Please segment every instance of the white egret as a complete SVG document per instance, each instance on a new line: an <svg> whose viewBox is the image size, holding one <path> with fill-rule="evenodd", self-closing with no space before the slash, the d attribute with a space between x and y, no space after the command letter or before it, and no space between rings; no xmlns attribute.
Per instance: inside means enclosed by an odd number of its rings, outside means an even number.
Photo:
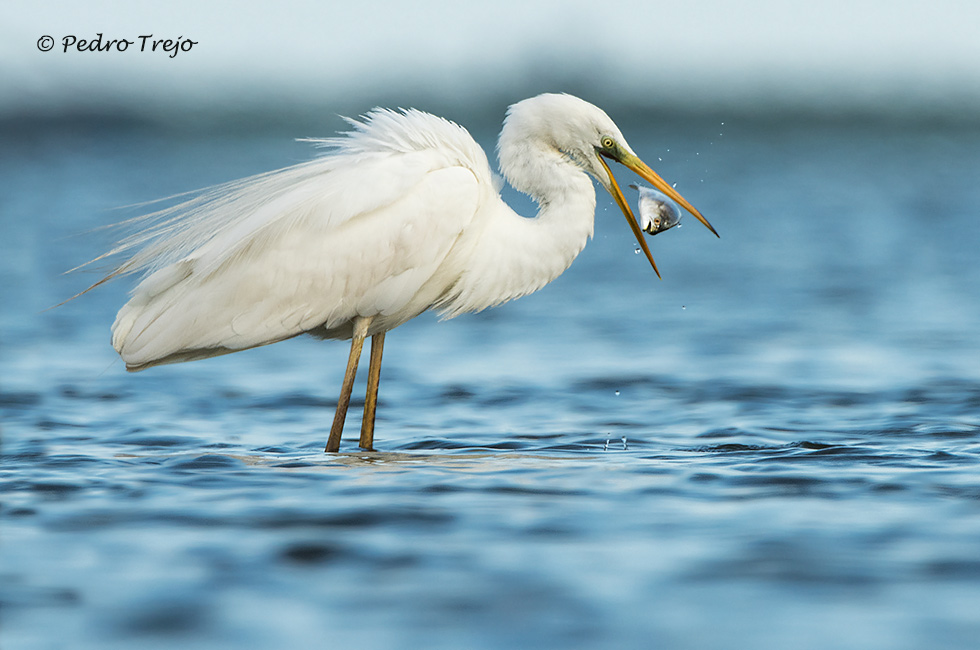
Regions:
<svg viewBox="0 0 980 650"><path fill-rule="evenodd" d="M372 336L368 383L359 446L372 449L383 342L386 332L427 310L436 308L445 318L481 310L538 290L566 270L592 235L596 200L591 175L614 197L655 271L657 267L606 160L618 161L668 195L718 235L705 218L634 154L614 122L600 109L571 95L545 94L511 105L499 136L498 154L501 173L510 184L536 201L540 210L535 218L523 218L502 201L485 153L462 126L421 111L374 109L339 137L314 142L333 151L304 163L214 187L183 203L136 220L143 229L106 254L131 253L100 283L123 274L144 273L112 325L112 343L130 370L217 356L308 334L325 339L352 339L350 355L326 451L338 450L363 341Z"/></svg>

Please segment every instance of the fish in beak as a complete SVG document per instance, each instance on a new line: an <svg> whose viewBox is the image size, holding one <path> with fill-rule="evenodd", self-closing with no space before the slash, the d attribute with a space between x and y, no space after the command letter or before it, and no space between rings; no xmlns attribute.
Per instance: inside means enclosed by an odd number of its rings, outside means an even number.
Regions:
<svg viewBox="0 0 980 650"><path fill-rule="evenodd" d="M680 224L681 218L680 208L666 195L654 189L631 183L631 188L639 192L638 210L640 229L652 236L670 229Z"/></svg>
<svg viewBox="0 0 980 650"><path fill-rule="evenodd" d="M598 159L607 174L609 181L607 188L624 214L638 242L657 275L661 277L651 253L643 237L641 228L622 192L605 159L608 158L624 165L682 207L696 218L714 234L721 237L705 217L655 172L634 154L617 145L611 138L604 138L604 147L596 149Z"/></svg>

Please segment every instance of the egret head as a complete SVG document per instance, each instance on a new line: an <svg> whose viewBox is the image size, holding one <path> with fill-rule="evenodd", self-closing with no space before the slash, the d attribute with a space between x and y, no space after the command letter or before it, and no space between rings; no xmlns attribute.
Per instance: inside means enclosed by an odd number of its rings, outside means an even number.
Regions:
<svg viewBox="0 0 980 650"><path fill-rule="evenodd" d="M610 193L623 212L638 242L658 276L660 275L637 221L606 161L611 160L622 164L682 206L717 236L715 229L696 209L633 152L615 123L599 108L574 96L562 94L544 94L520 102L510 107L500 142L501 167L509 178L508 168L527 166L534 158L522 155L534 143L544 143L559 155L572 162L591 175ZM532 178L534 174L524 173L512 177ZM505 145L511 159L504 161Z"/></svg>

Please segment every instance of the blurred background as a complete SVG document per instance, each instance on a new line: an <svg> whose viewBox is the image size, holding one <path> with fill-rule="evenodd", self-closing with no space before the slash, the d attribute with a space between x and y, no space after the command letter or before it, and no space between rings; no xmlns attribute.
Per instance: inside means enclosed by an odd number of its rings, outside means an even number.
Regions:
<svg viewBox="0 0 980 650"><path fill-rule="evenodd" d="M508 103L549 88L591 94L605 104L695 110L709 108L837 114L857 111L941 114L975 111L980 95L979 46L974 31L980 12L975 4L958 0L917 1L839 0L805 4L760 0L744 3L704 0L685 2L495 2L466 6L446 1L342 3L293 0L279 4L175 1L164 6L100 1L89 3L11 0L3 8L1 77L4 87L0 116L71 116L82 112L129 114L176 122L218 112L222 121L253 111L359 112L376 104L467 108L460 118L470 116L474 107ZM136 51L139 43L123 53L62 52L62 38L95 39L100 32L104 39L181 38L196 42L190 51L174 55ZM43 53L34 45L43 34L55 38L55 49Z"/></svg>
<svg viewBox="0 0 980 650"><path fill-rule="evenodd" d="M515 648L618 647L973 648L980 635L980 255L980 4L951 0L597 2L192 2L144 3L5 0L0 18L0 647L214 647ZM103 227L151 209L145 202L308 160L315 152L295 138L330 135L373 106L416 107L466 125L491 158L506 106L540 92L572 92L608 111L638 154L706 215L723 236L717 240L692 220L649 241L664 279L657 281L612 200L599 191L595 238L566 273L536 295L445 323L425 314L387 337L375 455L357 452L352 418L340 456L321 453L348 346L303 338L227 357L128 375L108 343L108 329L132 282L123 279L50 310L100 278L99 270L63 274L108 249L120 231ZM63 51L62 38L95 39L136 41L123 52ZM194 41L187 51L139 51L142 37ZM507 188L503 196L528 216L535 206Z"/></svg>

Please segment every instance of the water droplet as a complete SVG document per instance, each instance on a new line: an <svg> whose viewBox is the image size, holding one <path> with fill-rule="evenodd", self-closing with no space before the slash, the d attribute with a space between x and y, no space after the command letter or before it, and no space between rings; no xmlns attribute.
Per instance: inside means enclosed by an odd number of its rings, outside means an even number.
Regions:
<svg viewBox="0 0 980 650"><path fill-rule="evenodd" d="M686 306L682 305L682 310L686 310Z"/></svg>
<svg viewBox="0 0 980 650"><path fill-rule="evenodd" d="M604 451L607 451L608 449L609 444L610 440L607 434L607 438L604 447Z"/></svg>
<svg viewBox="0 0 980 650"><path fill-rule="evenodd" d="M615 390L615 394L616 396L620 395L620 391L619 390Z"/></svg>
<svg viewBox="0 0 980 650"><path fill-rule="evenodd" d="M624 434L621 439L622 440L623 448L624 450L628 450L627 438Z"/></svg>
<svg viewBox="0 0 980 650"><path fill-rule="evenodd" d="M641 249L638 245L634 244L635 248L633 253L638 255L641 251Z"/></svg>

